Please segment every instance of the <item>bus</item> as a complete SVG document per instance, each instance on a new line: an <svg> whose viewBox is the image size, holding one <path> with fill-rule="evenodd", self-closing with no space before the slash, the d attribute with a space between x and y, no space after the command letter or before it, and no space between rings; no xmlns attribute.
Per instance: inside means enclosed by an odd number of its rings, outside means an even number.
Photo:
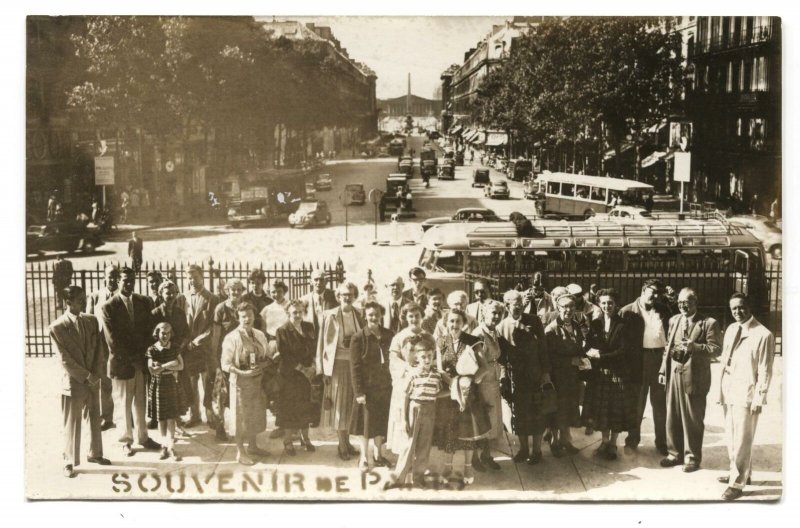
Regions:
<svg viewBox="0 0 800 528"><path fill-rule="evenodd" d="M537 195L544 198L544 212L589 218L598 213L606 213L616 205L643 205L645 195L654 193L654 189L652 185L632 180L556 172L544 172L528 185L530 189L526 189L526 196Z"/></svg>
<svg viewBox="0 0 800 528"><path fill-rule="evenodd" d="M427 271L428 285L447 293L454 290L470 290L473 279L484 278L499 292L514 288L522 288L535 272L541 272L546 288L578 282L587 290L590 284L615 288L626 303L636 298L645 279L657 278L677 289L687 286L694 288L704 306L724 310L731 292L739 291L749 294L757 302L766 296L765 269L766 260L762 244L750 233L726 222L722 215L714 214L701 219L685 220L666 220L640 225L599 222L534 221L532 231L522 238L513 222L443 224L434 226L423 235L422 250L418 264Z"/></svg>

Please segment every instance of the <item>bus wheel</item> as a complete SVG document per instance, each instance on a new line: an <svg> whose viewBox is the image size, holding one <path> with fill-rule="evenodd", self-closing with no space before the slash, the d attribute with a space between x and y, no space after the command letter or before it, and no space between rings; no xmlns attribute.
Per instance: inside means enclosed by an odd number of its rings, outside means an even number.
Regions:
<svg viewBox="0 0 800 528"><path fill-rule="evenodd" d="M584 212L583 217L584 215L584 220L587 220L595 216L596 213L591 209L588 209Z"/></svg>

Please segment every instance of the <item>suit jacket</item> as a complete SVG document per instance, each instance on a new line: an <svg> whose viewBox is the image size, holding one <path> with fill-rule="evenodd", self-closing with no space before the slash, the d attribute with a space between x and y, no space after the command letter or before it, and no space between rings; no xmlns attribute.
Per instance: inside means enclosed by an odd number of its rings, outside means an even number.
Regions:
<svg viewBox="0 0 800 528"><path fill-rule="evenodd" d="M87 299L87 304L86 313L90 315L94 315L97 321L100 332L101 347L106 358L108 357L108 348L102 323L102 305L112 298L117 292L110 292L107 287L103 287L102 289L92 292Z"/></svg>
<svg viewBox="0 0 800 528"><path fill-rule="evenodd" d="M628 344L631 348L631 377L630 381L637 384L642 382L642 357L641 353L644 334L645 324L638 299L620 309L619 315L625 323L626 329L629 333L629 337ZM661 320L664 330L664 336L668 335L669 320L671 315L666 305L659 303L654 303L654 308L657 312ZM638 355L634 352L638 350ZM601 316L600 321L604 320Z"/></svg>
<svg viewBox="0 0 800 528"><path fill-rule="evenodd" d="M512 371L524 370L533 387L539 387L542 375L550 373L550 365L543 325L540 319L535 315L523 313L518 322L509 315L497 325L497 333L505 340L501 342L501 355L500 362L507 371L510 366ZM517 323L522 327L518 327Z"/></svg>
<svg viewBox="0 0 800 528"><path fill-rule="evenodd" d="M339 339L339 333L344 326L341 308L337 307L324 312L322 326L317 344L317 351L316 364L317 372L328 376L332 375L334 362ZM359 330L366 325L360 313L354 307L353 312L356 317L356 323Z"/></svg>
<svg viewBox="0 0 800 528"><path fill-rule="evenodd" d="M383 308L383 327L394 333L396 333L404 327L406 326L405 322L401 320L402 307L408 301L402 296L395 301L390 294L380 300L380 303ZM397 324L392 326L391 315L391 306L393 302L397 302L398 306L397 315Z"/></svg>
<svg viewBox="0 0 800 528"><path fill-rule="evenodd" d="M774 358L775 340L773 334L753 317L742 326L742 332L737 345L734 349L734 341L738 332L738 323L730 324L725 332L720 362L723 367L720 383L719 404L749 407L753 404L764 405L768 402L766 398L770 383Z"/></svg>
<svg viewBox="0 0 800 528"><path fill-rule="evenodd" d="M137 370L144 371L146 364L145 353L152 340L151 310L148 298L135 293L130 296L134 311L134 320L132 325L129 313L119 293L102 306L103 326L109 350L108 376L112 378L119 379L129 379L133 378Z"/></svg>
<svg viewBox="0 0 800 528"><path fill-rule="evenodd" d="M104 368L104 357L100 342L98 322L94 316L83 314L78 315L77 322L81 325L80 334L66 313L51 324L49 331L51 340L55 347L61 363L63 373L62 380L62 394L70 396L79 391L85 391L89 389L87 379L90 373L98 377L102 375Z"/></svg>
<svg viewBox="0 0 800 528"><path fill-rule="evenodd" d="M711 385L711 370L710 366L711 358L720 354L722 337L721 331L716 320L697 312L692 318L688 325L687 340L699 347L683 364L673 359L671 352L673 348L678 342L680 338L677 334L682 329L683 314L677 314L670 319L668 337L668 344L662 362L660 373L668 378L672 375L673 367L676 375L680 376L686 389L686 393L690 395L707 395Z"/></svg>
<svg viewBox="0 0 800 528"><path fill-rule="evenodd" d="M317 325L321 326L323 322L325 312L339 306L339 302L336 298L334 291L326 288L321 295L322 302L318 303L315 299L316 293L312 291L302 297L302 301L306 304L306 311L304 320L313 324L314 322L314 310L316 311L317 319ZM320 328L318 326L314 331L319 332Z"/></svg>
<svg viewBox="0 0 800 528"><path fill-rule="evenodd" d="M404 300L404 304L410 302L415 302L421 306L424 310L427 305L429 292L429 288L423 287L422 293L418 297L414 298L414 294L412 289L407 289L403 291L402 296Z"/></svg>
<svg viewBox="0 0 800 528"><path fill-rule="evenodd" d="M605 317L589 321L590 328L588 339L588 347L598 349L600 353L600 358L590 358L593 369L607 369L620 378L625 381L641 380L642 374L641 347L631 343L631 333L627 327L627 322L618 314L612 318L608 333L605 332Z"/></svg>
<svg viewBox="0 0 800 528"><path fill-rule="evenodd" d="M189 353L206 357L211 348L211 338L214 315L214 310L219 302L218 298L205 288L199 292L200 297L197 301L196 308L193 308L191 301L191 293L189 292L179 295L176 300L176 305L185 312L189 329L189 341L195 341L195 349Z"/></svg>
<svg viewBox="0 0 800 528"><path fill-rule="evenodd" d="M128 255L131 257L136 257L141 258L143 250L143 241L139 237L135 239L130 239L128 243Z"/></svg>

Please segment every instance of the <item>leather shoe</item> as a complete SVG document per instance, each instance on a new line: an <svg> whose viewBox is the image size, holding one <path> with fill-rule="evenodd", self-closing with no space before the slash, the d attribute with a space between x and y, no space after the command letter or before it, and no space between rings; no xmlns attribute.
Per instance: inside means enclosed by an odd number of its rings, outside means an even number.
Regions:
<svg viewBox="0 0 800 528"><path fill-rule="evenodd" d="M717 482L724 484L729 484L729 477L727 476L722 476L717 478ZM751 479L749 476L746 482L746 485L751 485Z"/></svg>
<svg viewBox="0 0 800 528"><path fill-rule="evenodd" d="M101 431L105 431L116 427L114 422L104 421L101 424Z"/></svg>
<svg viewBox="0 0 800 528"><path fill-rule="evenodd" d="M106 466L112 464L110 460L106 458L102 457L87 457L87 462Z"/></svg>
<svg viewBox="0 0 800 528"><path fill-rule="evenodd" d="M527 461L528 465L535 465L540 463L542 459L542 455L541 451L531 454Z"/></svg>
<svg viewBox="0 0 800 528"><path fill-rule="evenodd" d="M149 437L146 441L141 444L144 449L149 450L158 450L162 447L159 443L155 441L150 438Z"/></svg>
<svg viewBox="0 0 800 528"><path fill-rule="evenodd" d="M562 446L563 452L567 455L574 455L580 452L580 450L572 444L568 443L569 444L563 444Z"/></svg>
<svg viewBox="0 0 800 528"><path fill-rule="evenodd" d="M501 466L489 455L484 455L482 454L480 458L481 463L485 466L493 470L500 470Z"/></svg>
<svg viewBox="0 0 800 528"><path fill-rule="evenodd" d="M743 495L743 490L736 488L728 487L722 495L722 499L727 501L731 501L735 500L739 498Z"/></svg>
<svg viewBox="0 0 800 528"><path fill-rule="evenodd" d="M294 456L296 455L296 451L293 444L291 443L284 443L284 453L289 456Z"/></svg>
<svg viewBox="0 0 800 528"><path fill-rule="evenodd" d="M618 459L617 450L617 445L608 444L604 452L604 459L611 461Z"/></svg>
<svg viewBox="0 0 800 528"><path fill-rule="evenodd" d="M472 458L472 466L475 471L481 472L485 472L487 470L486 469L481 460L477 452L474 452Z"/></svg>
<svg viewBox="0 0 800 528"><path fill-rule="evenodd" d="M76 474L74 470L73 465L69 464L65 465L63 469L63 473L64 477L68 478L72 478L76 477Z"/></svg>
<svg viewBox="0 0 800 528"><path fill-rule="evenodd" d="M513 462L517 463L521 463L525 462L528 458L529 457L529 453L526 449L525 451L520 451L515 455L512 457Z"/></svg>
<svg viewBox="0 0 800 528"><path fill-rule="evenodd" d="M668 450L666 446L656 446L657 451L663 456L668 456Z"/></svg>
<svg viewBox="0 0 800 528"><path fill-rule="evenodd" d="M699 463L693 461L686 463L683 467L683 472L688 473L694 472L700 469L700 467Z"/></svg>
<svg viewBox="0 0 800 528"><path fill-rule="evenodd" d="M147 428L151 430L156 429L158 426L158 424L157 420L151 420L147 422Z"/></svg>
<svg viewBox="0 0 800 528"><path fill-rule="evenodd" d="M660 466L665 468L674 467L682 464L682 461L676 458L668 457L664 458L660 461Z"/></svg>
<svg viewBox="0 0 800 528"><path fill-rule="evenodd" d="M126 444L122 446L122 448L123 454L128 457L130 457L134 456L135 452L133 450L131 445L127 444Z"/></svg>

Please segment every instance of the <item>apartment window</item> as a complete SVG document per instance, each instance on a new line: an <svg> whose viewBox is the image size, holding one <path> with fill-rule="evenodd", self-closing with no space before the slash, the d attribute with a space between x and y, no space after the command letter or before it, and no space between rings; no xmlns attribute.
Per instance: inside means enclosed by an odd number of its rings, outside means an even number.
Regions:
<svg viewBox="0 0 800 528"><path fill-rule="evenodd" d="M751 84L752 62L742 59L740 69L741 74L740 83L740 92L745 92L751 88Z"/></svg>
<svg viewBox="0 0 800 528"><path fill-rule="evenodd" d="M751 86L751 91L758 92L764 92L768 91L768 64L767 59L764 55L759 57L754 57L752 63Z"/></svg>
<svg viewBox="0 0 800 528"><path fill-rule="evenodd" d="M749 122L749 127L750 145L753 150L763 150L765 147L766 125L766 119L762 118L751 118Z"/></svg>
<svg viewBox="0 0 800 528"><path fill-rule="evenodd" d="M736 136L738 137L742 137L743 133L743 119L740 117L736 119Z"/></svg>
<svg viewBox="0 0 800 528"><path fill-rule="evenodd" d="M725 89L726 93L732 93L734 84L733 79L733 62L729 61L727 64L726 81Z"/></svg>

